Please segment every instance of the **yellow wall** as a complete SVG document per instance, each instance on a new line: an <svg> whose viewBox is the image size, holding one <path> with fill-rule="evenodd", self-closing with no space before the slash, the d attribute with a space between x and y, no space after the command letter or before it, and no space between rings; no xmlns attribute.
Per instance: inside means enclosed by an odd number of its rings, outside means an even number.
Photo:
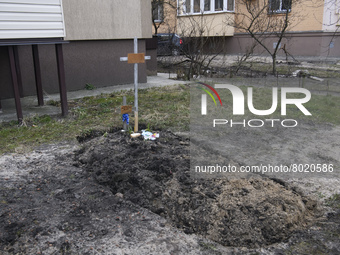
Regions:
<svg viewBox="0 0 340 255"><path fill-rule="evenodd" d="M299 17L292 25L290 31L322 31L323 17L324 0L300 0L295 2L295 3L292 7L292 15Z"/></svg>
<svg viewBox="0 0 340 255"><path fill-rule="evenodd" d="M187 34L191 27L196 27L197 31L200 27L205 29L204 30L203 36L231 36L235 33L246 32L234 27L236 21L244 25L249 24L249 19L243 17L247 13L244 3L252 3L257 8L263 8L264 6L263 17L264 23L269 21L270 23L274 24L278 22L275 27L279 27L280 20L284 19L284 14L268 14L268 0L235 0L235 13L223 13L196 15L187 15L183 14L178 16L175 9L172 9L165 14L168 15L166 22L159 30L158 32L169 32L169 27L177 27L177 34ZM323 22L324 0L292 0L292 9L289 15L289 26L286 32L291 31L301 32L308 31L321 31Z"/></svg>
<svg viewBox="0 0 340 255"><path fill-rule="evenodd" d="M323 0L292 0L292 11L288 14L289 24L287 31L318 31L322 30L323 12ZM268 0L250 0L254 7L259 10L264 7L263 14L261 18L264 25L267 21L274 23L280 20L284 20L285 14L274 14L270 15L267 11ZM243 21L243 25L249 24L249 13L245 7L245 3L250 1L248 0L236 0L235 6L236 8L236 15L235 20L239 22ZM239 29L236 29L236 32L245 32Z"/></svg>
<svg viewBox="0 0 340 255"><path fill-rule="evenodd" d="M188 15L178 16L178 20L177 29L178 34L186 36L190 35L191 36L232 36L234 33L234 27L226 25L226 19L230 20L234 20L234 13L219 13L217 14L193 15Z"/></svg>

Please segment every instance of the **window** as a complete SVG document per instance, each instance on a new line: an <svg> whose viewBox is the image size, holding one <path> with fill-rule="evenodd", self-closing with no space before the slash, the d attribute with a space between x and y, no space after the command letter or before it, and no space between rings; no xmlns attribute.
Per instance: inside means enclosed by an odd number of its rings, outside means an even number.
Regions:
<svg viewBox="0 0 340 255"><path fill-rule="evenodd" d="M194 13L200 13L201 11L200 4L200 0L194 0Z"/></svg>
<svg viewBox="0 0 340 255"><path fill-rule="evenodd" d="M153 11L152 9L152 14L154 22L158 23L163 21L163 2L161 1L155 1L151 4L153 5L152 7Z"/></svg>
<svg viewBox="0 0 340 255"><path fill-rule="evenodd" d="M207 12L205 11L210 11L211 9L211 1L209 0L204 0L204 11Z"/></svg>
<svg viewBox="0 0 340 255"><path fill-rule="evenodd" d="M290 12L291 10L292 1L290 0L269 0L269 12L276 13L281 13Z"/></svg>
<svg viewBox="0 0 340 255"><path fill-rule="evenodd" d="M227 1L227 11L234 11L234 1Z"/></svg>
<svg viewBox="0 0 340 255"><path fill-rule="evenodd" d="M230 11L234 11L234 0L186 0L184 1L178 1L179 9L183 10L183 13L188 14L208 13L223 12ZM273 0L268 0L271 1L275 1ZM286 0L282 0L280 1L284 1Z"/></svg>
<svg viewBox="0 0 340 255"><path fill-rule="evenodd" d="M191 1L190 0L186 0L185 3L185 11L186 13L190 13L191 11Z"/></svg>
<svg viewBox="0 0 340 255"><path fill-rule="evenodd" d="M223 9L223 0L215 0L215 11L222 11Z"/></svg>

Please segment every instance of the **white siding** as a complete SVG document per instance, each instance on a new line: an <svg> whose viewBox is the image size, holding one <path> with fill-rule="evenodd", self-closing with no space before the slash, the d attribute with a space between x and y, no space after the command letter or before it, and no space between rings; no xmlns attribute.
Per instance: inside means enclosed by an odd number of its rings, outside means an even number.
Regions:
<svg viewBox="0 0 340 255"><path fill-rule="evenodd" d="M65 29L62 8L62 0L0 0L0 39L11 39L34 38L48 38L65 37Z"/></svg>

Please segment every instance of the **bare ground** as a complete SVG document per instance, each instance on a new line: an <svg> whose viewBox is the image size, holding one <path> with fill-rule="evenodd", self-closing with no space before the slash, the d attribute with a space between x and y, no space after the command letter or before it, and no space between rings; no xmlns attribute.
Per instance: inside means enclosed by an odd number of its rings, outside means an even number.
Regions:
<svg viewBox="0 0 340 255"><path fill-rule="evenodd" d="M153 141L133 140L118 131L75 145L64 144L47 145L29 153L4 155L0 159L0 254L340 254L340 197L331 195L340 193L340 178L294 179L278 181L264 177L237 180L205 179L198 180L190 177L189 168L189 141L187 137L162 130L160 139ZM303 153L310 161L317 155L329 155L330 145L339 144L339 128L326 126L324 130L310 128L295 137L296 145L306 142L305 136L322 134L318 147L308 146L308 153ZM230 159L240 163L243 155L231 154ZM290 157L293 152L287 147L281 157ZM334 155L332 160L337 160L338 147L333 147Z"/></svg>

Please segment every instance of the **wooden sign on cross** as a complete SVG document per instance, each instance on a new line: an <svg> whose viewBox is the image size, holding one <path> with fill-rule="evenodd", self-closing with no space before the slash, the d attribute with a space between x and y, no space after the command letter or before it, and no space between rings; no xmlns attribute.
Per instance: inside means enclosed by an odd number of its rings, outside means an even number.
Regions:
<svg viewBox="0 0 340 255"><path fill-rule="evenodd" d="M125 105L121 106L121 114L128 114L132 112L132 105Z"/></svg>
<svg viewBox="0 0 340 255"><path fill-rule="evenodd" d="M126 61L129 63L133 63L134 65L134 80L135 98L135 102L134 104L135 108L134 112L135 120L134 132L138 132L138 64L141 63L145 63L145 60L149 60L152 58L149 56L145 56L145 54L143 53L138 53L138 41L136 36L134 39L134 53L130 53L129 52L128 57L120 57L120 61Z"/></svg>
<svg viewBox="0 0 340 255"><path fill-rule="evenodd" d="M136 108L131 105L127 105L127 103L126 96L123 96L123 104L120 108L116 108L115 111L116 112L122 114L122 115L131 113L131 112L135 110L135 109ZM123 130L127 131L128 129L128 119L124 118L123 119Z"/></svg>

